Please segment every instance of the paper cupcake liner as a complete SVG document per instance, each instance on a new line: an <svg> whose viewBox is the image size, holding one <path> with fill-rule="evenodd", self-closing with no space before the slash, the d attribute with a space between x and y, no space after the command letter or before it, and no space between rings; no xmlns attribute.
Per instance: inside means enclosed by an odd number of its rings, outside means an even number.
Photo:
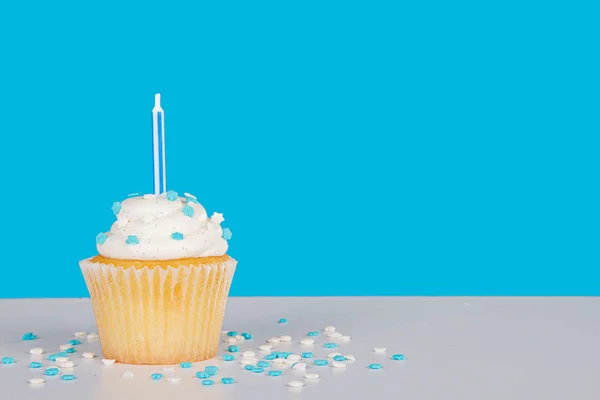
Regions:
<svg viewBox="0 0 600 400"><path fill-rule="evenodd" d="M120 363L158 365L179 363L185 361L195 362L214 357L217 352L227 297L237 262L231 258L218 264L182 265L175 267L145 267L141 268L117 266L83 260L80 264L91 298L96 319L104 358L115 359Z"/></svg>

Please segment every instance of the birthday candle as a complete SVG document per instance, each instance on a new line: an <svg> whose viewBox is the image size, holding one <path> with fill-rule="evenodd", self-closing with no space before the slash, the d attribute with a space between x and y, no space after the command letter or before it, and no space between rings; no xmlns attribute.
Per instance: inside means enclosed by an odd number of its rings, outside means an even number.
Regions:
<svg viewBox="0 0 600 400"><path fill-rule="evenodd" d="M164 121L164 112L160 105L160 95L158 92L155 96L155 105L152 111L153 148L154 182L154 191L156 195L166 192L166 173L165 144Z"/></svg>

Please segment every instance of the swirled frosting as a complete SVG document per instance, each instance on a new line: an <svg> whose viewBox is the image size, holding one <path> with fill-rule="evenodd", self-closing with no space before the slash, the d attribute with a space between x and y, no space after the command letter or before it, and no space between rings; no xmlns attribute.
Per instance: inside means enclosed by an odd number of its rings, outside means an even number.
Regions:
<svg viewBox="0 0 600 400"><path fill-rule="evenodd" d="M228 248L227 242L223 237L223 231L220 225L224 219L222 214L215 213L209 219L203 206L198 203L195 197L187 194L183 197L178 196L176 192L170 191L164 194L130 197L122 202L113 204L113 211L118 219L108 232L99 234L96 238L98 253L107 258L138 260L165 260L196 257L221 256L225 254Z"/></svg>

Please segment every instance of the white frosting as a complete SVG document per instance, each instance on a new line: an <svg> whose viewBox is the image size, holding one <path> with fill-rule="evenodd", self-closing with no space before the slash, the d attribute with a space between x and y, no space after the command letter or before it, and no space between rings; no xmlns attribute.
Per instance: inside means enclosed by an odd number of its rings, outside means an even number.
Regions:
<svg viewBox="0 0 600 400"><path fill-rule="evenodd" d="M220 224L224 219L221 214L215 213L212 218L208 218L206 211L200 204L179 197L173 201L168 200L165 194L157 196L143 196L128 198L121 203L121 208L117 216L117 220L106 234L107 238L105 242L97 244L98 253L107 258L141 260L165 260L195 257L220 256L224 255L228 248L227 242L222 236L222 229ZM194 212L191 217L184 214L183 209L185 205L193 208ZM136 236L140 244L128 244L127 239L131 236ZM172 234L177 232L183 235L182 241L173 239Z"/></svg>

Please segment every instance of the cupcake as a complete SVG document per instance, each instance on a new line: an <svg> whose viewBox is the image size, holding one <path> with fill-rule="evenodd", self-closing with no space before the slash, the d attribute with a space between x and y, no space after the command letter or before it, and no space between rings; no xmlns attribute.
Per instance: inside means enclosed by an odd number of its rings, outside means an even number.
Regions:
<svg viewBox="0 0 600 400"><path fill-rule="evenodd" d="M113 204L112 209L117 219L108 232L96 236L98 255L80 262L81 269L91 297L104 358L114 359L121 363L159 365L201 361L216 356L227 297L237 262L226 254L231 233L228 229L221 229L223 215L215 212L210 218L194 196L187 194L181 198L176 192L170 191L160 195L138 195Z"/></svg>

